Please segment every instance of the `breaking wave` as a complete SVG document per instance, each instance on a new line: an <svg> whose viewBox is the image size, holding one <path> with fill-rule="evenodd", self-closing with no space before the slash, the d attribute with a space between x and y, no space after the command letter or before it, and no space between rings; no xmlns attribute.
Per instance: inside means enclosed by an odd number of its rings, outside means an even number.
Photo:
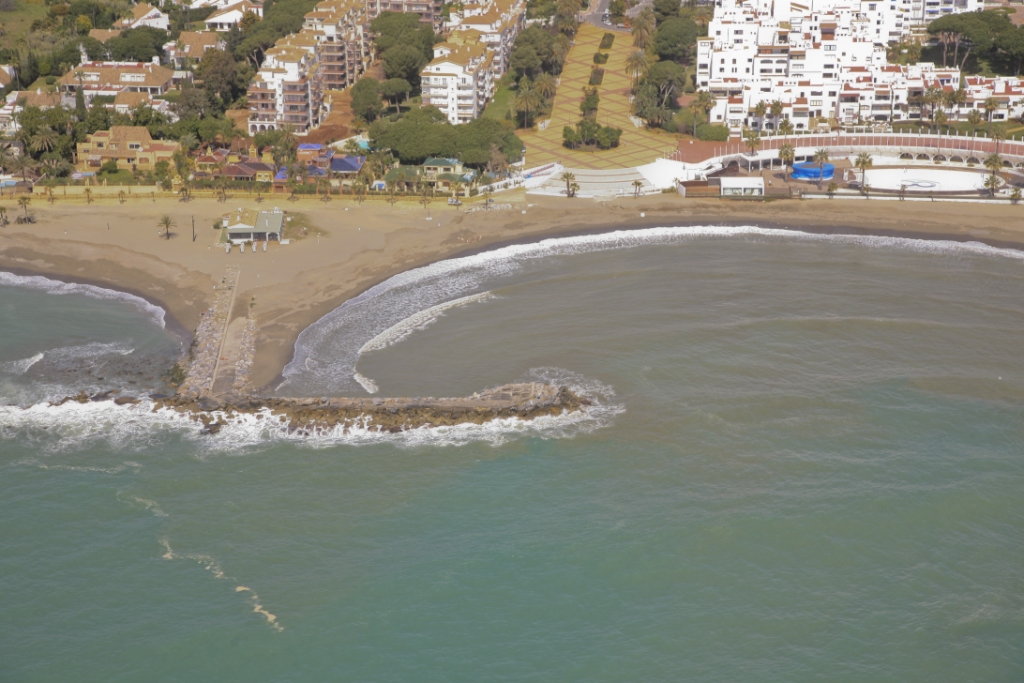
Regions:
<svg viewBox="0 0 1024 683"><path fill-rule="evenodd" d="M804 240L861 245L874 248L900 249L940 255L997 256L1024 260L1024 253L973 242L958 242L875 236L830 235L752 226L696 226L623 230L591 235L547 239L534 243L508 246L469 256L445 260L396 275L346 302L303 331L296 341L293 360L284 370L284 381L279 388L283 393L304 393L310 395L327 395L359 390L362 384L354 382L359 355L405 338L417 330L416 320L431 321L431 312L450 303L463 302L492 290L531 262L539 259L664 244L681 244L700 239L727 238L752 238L762 240Z"/></svg>
<svg viewBox="0 0 1024 683"><path fill-rule="evenodd" d="M38 353L25 359L0 363L0 371L8 374L21 375L25 374L32 366L44 358L44 353Z"/></svg>
<svg viewBox="0 0 1024 683"><path fill-rule="evenodd" d="M41 403L26 407L0 406L0 439L17 439L33 441L41 453L48 454L73 451L91 444L103 444L120 450L142 452L175 437L194 442L200 455L246 450L278 441L313 448L327 448L339 445L361 446L387 443L403 447L434 446L459 446L481 442L497 446L524 435L544 439L565 438L595 431L609 424L614 416L624 411L624 406L615 402L612 387L559 369L541 368L530 371L522 381L535 381L568 386L593 404L578 411L526 420L515 418L498 419L482 424L424 427L391 433L365 423L312 430L294 429L276 419L269 410L251 414L211 413L227 422L216 435L202 434L203 424L171 408L158 408L149 400L119 406L110 400L81 403L70 401L61 405Z"/></svg>
<svg viewBox="0 0 1024 683"><path fill-rule="evenodd" d="M0 271L0 286L13 286L37 290L56 295L80 294L94 299L118 301L128 304L148 315L153 321L161 327L165 327L165 310L136 295L86 284L64 282L40 276L26 276Z"/></svg>

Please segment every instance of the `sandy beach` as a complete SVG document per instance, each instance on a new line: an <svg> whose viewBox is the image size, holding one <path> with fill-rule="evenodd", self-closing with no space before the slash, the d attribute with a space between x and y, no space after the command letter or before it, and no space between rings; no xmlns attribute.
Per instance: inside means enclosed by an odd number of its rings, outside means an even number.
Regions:
<svg viewBox="0 0 1024 683"><path fill-rule="evenodd" d="M194 329L203 310L213 302L215 287L230 264L241 268L233 316L244 316L251 303L259 326L252 383L259 388L273 383L291 357L296 337L307 326L368 287L412 267L505 244L555 236L641 227L720 224L755 225L813 231L979 241L999 247L1024 248L1024 227L1018 219L1024 207L968 203L819 200L756 203L685 199L672 194L604 201L527 196L522 190L495 196L496 210L480 211L481 204L468 202L458 210L437 199L427 210L410 200L392 207L380 198L360 204L346 197L325 203L311 197L290 203L285 196L272 196L259 205L252 196L236 195L224 202L201 197L184 204L173 197L133 197L123 204L113 197L86 204L85 199L61 198L51 205L37 195L30 209L39 222L0 229L0 270L37 274L68 281L85 282L139 294L169 311L169 325L184 333ZM311 227L287 246L272 244L267 252L226 253L213 226L226 211L238 208L270 208L276 205ZM177 223L171 240L163 240L156 221L166 213ZM2 198L10 219L22 212L13 200ZM192 241L192 218L198 238Z"/></svg>

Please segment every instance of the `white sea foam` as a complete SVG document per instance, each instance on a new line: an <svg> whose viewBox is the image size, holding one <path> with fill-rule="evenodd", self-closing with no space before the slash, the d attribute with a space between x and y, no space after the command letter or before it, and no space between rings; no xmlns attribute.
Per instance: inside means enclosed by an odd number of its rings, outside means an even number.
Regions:
<svg viewBox="0 0 1024 683"><path fill-rule="evenodd" d="M0 438L33 439L42 452L55 453L76 450L89 443L103 443L119 450L144 451L174 434L195 444L201 456L234 451L243 451L275 442L285 442L312 448L325 448L341 445L359 446L388 443L403 447L434 446L459 446L477 442L499 445L517 437L564 438L595 431L608 424L625 407L614 402L614 392L607 386L561 370L541 369L531 372L525 381L539 381L568 386L593 403L579 411L525 420L510 418L494 420L481 425L471 424L418 428L392 433L366 423L307 431L291 429L268 410L253 414L213 414L227 422L216 435L202 434L202 424L170 408L155 408L152 401L117 406L113 401L70 402L57 406L44 403L26 407L0 406Z"/></svg>
<svg viewBox="0 0 1024 683"><path fill-rule="evenodd" d="M119 465L107 468L95 466L76 465L54 464L42 463L36 458L30 458L16 464L32 465L44 470L51 470L81 472L111 474L116 474L130 470L137 475L143 466L139 463L131 461L126 461Z"/></svg>
<svg viewBox="0 0 1024 683"><path fill-rule="evenodd" d="M472 303L494 298L493 294L489 291L463 297L433 306L427 309L417 312L381 333L362 346L359 350L360 355L370 352L380 350L400 342L415 332L425 329L442 317L445 311Z"/></svg>
<svg viewBox="0 0 1024 683"><path fill-rule="evenodd" d="M139 497L128 493L124 493L119 491L117 495L118 500L136 507L141 507L152 513L155 517L168 517L168 514L163 511L159 504L155 501Z"/></svg>
<svg viewBox="0 0 1024 683"><path fill-rule="evenodd" d="M44 358L44 353L38 353L30 357L15 361L0 363L0 372L16 375L23 375L35 364Z"/></svg>
<svg viewBox="0 0 1024 683"><path fill-rule="evenodd" d="M0 271L0 285L13 286L37 290L56 295L81 294L95 299L121 301L130 305L145 313L157 324L161 327L165 327L165 313L164 309L149 302L141 297L127 293L86 284L64 282L40 276L26 276Z"/></svg>
<svg viewBox="0 0 1024 683"><path fill-rule="evenodd" d="M441 261L394 276L341 305L302 332L296 341L293 361L284 370L283 390L296 393L323 394L342 392L357 388L352 381L360 353L368 346L378 348L375 341L388 335L392 329L451 300L462 300L483 289L493 290L505 278L518 272L531 260L661 244L682 244L700 239L741 238L807 240L881 248L910 250L939 255L966 256L993 256L1024 259L1024 253L973 242L960 242L892 237L829 235L751 226L693 226L622 230L598 234L546 239L535 243L508 246L464 257Z"/></svg>
<svg viewBox="0 0 1024 683"><path fill-rule="evenodd" d="M234 579L225 573L217 560L207 555L185 554L179 554L174 551L168 539L162 537L159 541L165 552L160 556L165 560L187 559L195 561L212 574L215 579ZM253 612L262 616L273 629L279 632L284 630L278 621L277 616L268 611L261 603L259 597L254 590L244 585L236 585L235 593L248 593L253 608Z"/></svg>
<svg viewBox="0 0 1024 683"><path fill-rule="evenodd" d="M377 393L379 389L378 385L371 379L362 375L361 373L355 371L353 377L368 393L373 394Z"/></svg>

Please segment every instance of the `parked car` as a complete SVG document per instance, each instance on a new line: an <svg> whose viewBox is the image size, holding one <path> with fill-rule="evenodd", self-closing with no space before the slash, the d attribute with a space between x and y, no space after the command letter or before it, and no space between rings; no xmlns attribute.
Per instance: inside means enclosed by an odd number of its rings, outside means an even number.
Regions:
<svg viewBox="0 0 1024 683"><path fill-rule="evenodd" d="M461 200L458 199L454 197L449 197L447 203L452 206L461 206L462 204Z"/></svg>

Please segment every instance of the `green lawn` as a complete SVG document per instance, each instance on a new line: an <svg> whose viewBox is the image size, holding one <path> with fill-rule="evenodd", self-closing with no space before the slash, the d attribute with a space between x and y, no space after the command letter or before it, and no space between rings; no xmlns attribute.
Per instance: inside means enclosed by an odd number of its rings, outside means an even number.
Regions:
<svg viewBox="0 0 1024 683"><path fill-rule="evenodd" d="M47 14L47 9L41 1L37 4L31 4L23 0L19 0L16 10L0 13L0 21L3 25L4 33L0 38L0 48L15 48L27 34L33 21L45 18Z"/></svg>
<svg viewBox="0 0 1024 683"><path fill-rule="evenodd" d="M515 96L515 92L509 88L506 82L506 78L502 78L497 89L496 93L483 112L482 117L495 119L501 121L506 120L506 113L512 108Z"/></svg>

